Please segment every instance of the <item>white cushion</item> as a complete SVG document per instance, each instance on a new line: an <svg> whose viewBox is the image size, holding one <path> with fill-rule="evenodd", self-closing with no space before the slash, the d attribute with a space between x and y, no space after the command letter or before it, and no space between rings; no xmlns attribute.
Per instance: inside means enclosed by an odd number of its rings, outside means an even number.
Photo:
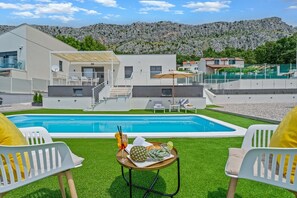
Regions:
<svg viewBox="0 0 297 198"><path fill-rule="evenodd" d="M239 173L242 162L247 151L241 148L229 148L229 155L225 169L225 172L231 175L236 175L236 177Z"/></svg>
<svg viewBox="0 0 297 198"><path fill-rule="evenodd" d="M75 166L77 166L81 165L84 160L85 159L76 155L71 152L69 153L71 153L71 157L73 162Z"/></svg>

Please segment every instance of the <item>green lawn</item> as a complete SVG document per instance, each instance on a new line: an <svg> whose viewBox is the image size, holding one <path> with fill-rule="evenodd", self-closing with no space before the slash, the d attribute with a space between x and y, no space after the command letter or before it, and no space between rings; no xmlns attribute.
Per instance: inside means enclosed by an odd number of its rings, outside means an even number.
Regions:
<svg viewBox="0 0 297 198"><path fill-rule="evenodd" d="M194 197L221 198L226 197L229 179L224 173L224 168L227 158L229 147L241 147L242 138L168 138L164 139L148 139L154 141L166 142L170 140L174 142L174 146L178 149L181 163L181 187L180 191L176 197L182 197L189 198ZM124 182L121 177L120 167L116 161L115 156L117 148L115 139L55 139L55 141L65 141L74 153L85 158L83 167L72 170L79 198L80 197L92 198L111 197L129 197L129 189ZM24 197L22 198L60 197L58 181L56 177L50 177L13 191L7 194L7 198ZM294 197L292 194L285 190L268 185L241 179L238 184L236 197ZM155 187L161 191L171 192L175 190L176 184L176 166L173 165L160 172L160 177ZM200 110L198 113L244 127L248 127L249 125L263 122L208 110ZM5 115L21 113L91 113L74 110L55 110L43 109L37 110L9 113ZM150 172L133 172L133 181L145 184L145 181L154 175ZM142 111L134 110L127 112L115 112L117 113L142 114L144 113L149 114L153 111ZM137 189L133 190L134 197L142 197L142 191ZM149 197L159 197L152 194ZM102 113L115 113L113 112L99 112Z"/></svg>

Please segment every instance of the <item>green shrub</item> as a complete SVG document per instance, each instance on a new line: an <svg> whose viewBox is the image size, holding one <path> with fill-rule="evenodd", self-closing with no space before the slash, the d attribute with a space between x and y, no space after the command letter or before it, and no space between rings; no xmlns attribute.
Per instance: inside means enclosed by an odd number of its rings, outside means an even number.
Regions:
<svg viewBox="0 0 297 198"><path fill-rule="evenodd" d="M43 97L41 93L38 93L37 98L37 103L42 103L43 99Z"/></svg>
<svg viewBox="0 0 297 198"><path fill-rule="evenodd" d="M37 103L38 99L38 94L39 93L35 92L33 98L33 103Z"/></svg>

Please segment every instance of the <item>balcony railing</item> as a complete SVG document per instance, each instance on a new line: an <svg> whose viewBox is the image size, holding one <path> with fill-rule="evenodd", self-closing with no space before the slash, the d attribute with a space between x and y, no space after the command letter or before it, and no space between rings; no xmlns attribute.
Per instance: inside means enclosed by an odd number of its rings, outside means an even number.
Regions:
<svg viewBox="0 0 297 198"><path fill-rule="evenodd" d="M16 69L25 70L25 61L18 61L20 62L12 63L0 63L0 69Z"/></svg>
<svg viewBox="0 0 297 198"><path fill-rule="evenodd" d="M53 85L73 85L92 86L96 86L101 83L107 80L106 78L105 80L105 76L108 76L107 73L101 72L95 72L89 73L83 72L71 72L67 75L62 74L57 72L56 72L54 73L53 74Z"/></svg>

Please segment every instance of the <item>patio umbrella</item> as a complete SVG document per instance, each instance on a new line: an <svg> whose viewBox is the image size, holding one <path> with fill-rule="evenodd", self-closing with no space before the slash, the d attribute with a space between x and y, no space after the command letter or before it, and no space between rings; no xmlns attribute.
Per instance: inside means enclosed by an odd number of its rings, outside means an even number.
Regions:
<svg viewBox="0 0 297 198"><path fill-rule="evenodd" d="M176 78L184 78L191 77L195 74L191 73L183 72L179 71L171 70L169 72L157 74L152 77L157 78L172 78L173 82L172 93L173 103L171 104L174 104L175 91L174 80Z"/></svg>

